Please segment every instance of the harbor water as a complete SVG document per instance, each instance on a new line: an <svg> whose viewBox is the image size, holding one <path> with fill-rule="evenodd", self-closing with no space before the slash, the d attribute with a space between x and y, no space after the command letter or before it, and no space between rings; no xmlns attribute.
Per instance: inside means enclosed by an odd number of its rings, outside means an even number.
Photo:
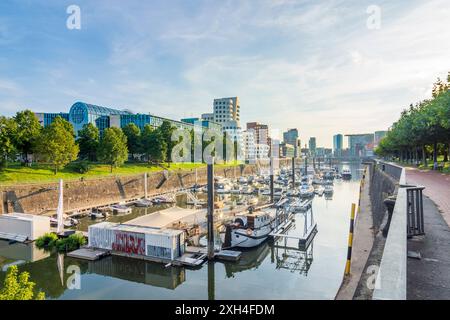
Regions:
<svg viewBox="0 0 450 320"><path fill-rule="evenodd" d="M34 244L29 245L0 241L0 287L3 282L7 267L12 264L17 264L20 271L28 271L38 290L44 291L48 299L333 299L339 289L343 276L346 258L351 203L358 203L359 182L362 174L361 166L357 164L343 164L352 170L352 180L334 180L334 192L331 198L315 195L312 208L318 232L311 244L306 250L299 250L293 242L281 240L273 242L268 241L255 248L243 251L241 258L238 262L207 262L197 269L167 266L160 264L122 257L111 256L92 262L71 258L61 254L46 252L36 248ZM138 216L150 213L164 207L144 209L134 209L132 214L125 216L111 216L108 221L117 222L125 222ZM288 234L302 236L303 223L299 216ZM88 218L83 218L78 228L86 230L88 225L96 222Z"/></svg>

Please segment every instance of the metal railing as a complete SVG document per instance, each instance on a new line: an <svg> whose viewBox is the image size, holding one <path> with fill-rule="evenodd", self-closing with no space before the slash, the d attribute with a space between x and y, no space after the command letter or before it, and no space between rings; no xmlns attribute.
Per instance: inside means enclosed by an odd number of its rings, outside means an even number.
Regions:
<svg viewBox="0 0 450 320"><path fill-rule="evenodd" d="M406 187L407 197L407 236L409 237L421 235L425 234L424 225L423 197L422 193L425 187L420 186Z"/></svg>

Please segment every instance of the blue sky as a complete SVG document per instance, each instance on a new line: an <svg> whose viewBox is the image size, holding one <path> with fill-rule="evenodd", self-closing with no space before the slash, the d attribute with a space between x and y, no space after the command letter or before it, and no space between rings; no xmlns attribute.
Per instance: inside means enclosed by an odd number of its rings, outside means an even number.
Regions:
<svg viewBox="0 0 450 320"><path fill-rule="evenodd" d="M316 136L319 145L332 146L332 134L365 132L386 129L406 106L430 95L431 85L438 76L444 77L450 69L450 4L449 0L371 1L219 0L124 1L114 0L67 1L59 0L1 0L0 5L0 114L13 115L17 110L27 108L37 111L67 111L76 100L118 108L127 108L136 112L151 113L178 119L211 111L213 97L240 96L243 121L259 121L281 131L291 127L299 128L303 144L311 136ZM81 8L81 30L66 29L67 7L74 4ZM378 5L381 9L381 29L369 30L366 25L369 15L366 11L369 5Z"/></svg>

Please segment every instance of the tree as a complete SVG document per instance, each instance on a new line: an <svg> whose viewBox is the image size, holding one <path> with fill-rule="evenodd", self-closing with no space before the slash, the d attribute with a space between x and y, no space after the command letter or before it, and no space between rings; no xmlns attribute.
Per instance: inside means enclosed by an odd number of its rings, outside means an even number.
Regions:
<svg viewBox="0 0 450 320"><path fill-rule="evenodd" d="M176 142L172 141L172 136L173 132L178 129L169 122L170 121L164 120L162 124L158 127L157 132L158 130L160 134L166 145L165 156L164 158L168 161L172 160L171 159L172 150L176 143Z"/></svg>
<svg viewBox="0 0 450 320"><path fill-rule="evenodd" d="M157 163L162 162L166 159L167 151L167 146L166 142L161 133L160 130L153 129L150 125L146 125L142 134L142 150L150 163L152 161Z"/></svg>
<svg viewBox="0 0 450 320"><path fill-rule="evenodd" d="M4 168L7 164L8 158L13 152L15 150L14 141L14 137L16 133L16 129L17 129L15 121L11 119L4 117L0 117L0 169Z"/></svg>
<svg viewBox="0 0 450 320"><path fill-rule="evenodd" d="M83 126L83 128L79 131L78 136L77 142L79 146L80 150L80 158L86 158L90 161L96 161L96 153L98 148L99 142L99 131L97 127L91 123Z"/></svg>
<svg viewBox="0 0 450 320"><path fill-rule="evenodd" d="M39 291L36 295L34 292L35 283L30 281L30 277L28 272L23 272L19 274L18 267L14 265L8 269L3 288L0 292L0 300L45 300L45 293Z"/></svg>
<svg viewBox="0 0 450 320"><path fill-rule="evenodd" d="M134 160L134 155L141 153L141 132L138 126L137 126L133 123L129 123L129 124L125 126L122 130L123 130L123 132L127 138L127 144L129 152L132 156Z"/></svg>
<svg viewBox="0 0 450 320"><path fill-rule="evenodd" d="M17 125L17 129L15 137L15 143L17 150L23 154L24 161L28 162L28 155L33 153L35 147L39 137L42 127L40 124L38 119L33 112L29 110L25 110L17 113L14 119Z"/></svg>
<svg viewBox="0 0 450 320"><path fill-rule="evenodd" d="M128 157L127 139L123 132L120 128L112 127L105 130L101 139L97 155L99 160L106 163L110 165L110 172L112 173L114 167L118 167L124 164Z"/></svg>
<svg viewBox="0 0 450 320"><path fill-rule="evenodd" d="M48 162L53 165L55 174L61 169L71 162L77 159L79 151L79 147L75 142L73 126L69 122L58 116L54 120L51 124L43 129L38 144L38 154L43 160Z"/></svg>

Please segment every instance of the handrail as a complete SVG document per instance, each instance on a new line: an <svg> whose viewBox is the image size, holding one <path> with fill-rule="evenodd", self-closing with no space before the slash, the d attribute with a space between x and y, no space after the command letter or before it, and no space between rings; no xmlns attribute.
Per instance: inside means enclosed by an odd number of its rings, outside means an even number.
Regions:
<svg viewBox="0 0 450 320"><path fill-rule="evenodd" d="M385 244L383 253L372 297L373 300L406 300L407 270L407 212L408 208L407 199L407 188L401 187L406 184L406 178L405 169L396 165L391 163L381 162L385 170L388 174L399 182L399 186L396 201L394 208L387 238ZM401 171L397 171L400 167Z"/></svg>

